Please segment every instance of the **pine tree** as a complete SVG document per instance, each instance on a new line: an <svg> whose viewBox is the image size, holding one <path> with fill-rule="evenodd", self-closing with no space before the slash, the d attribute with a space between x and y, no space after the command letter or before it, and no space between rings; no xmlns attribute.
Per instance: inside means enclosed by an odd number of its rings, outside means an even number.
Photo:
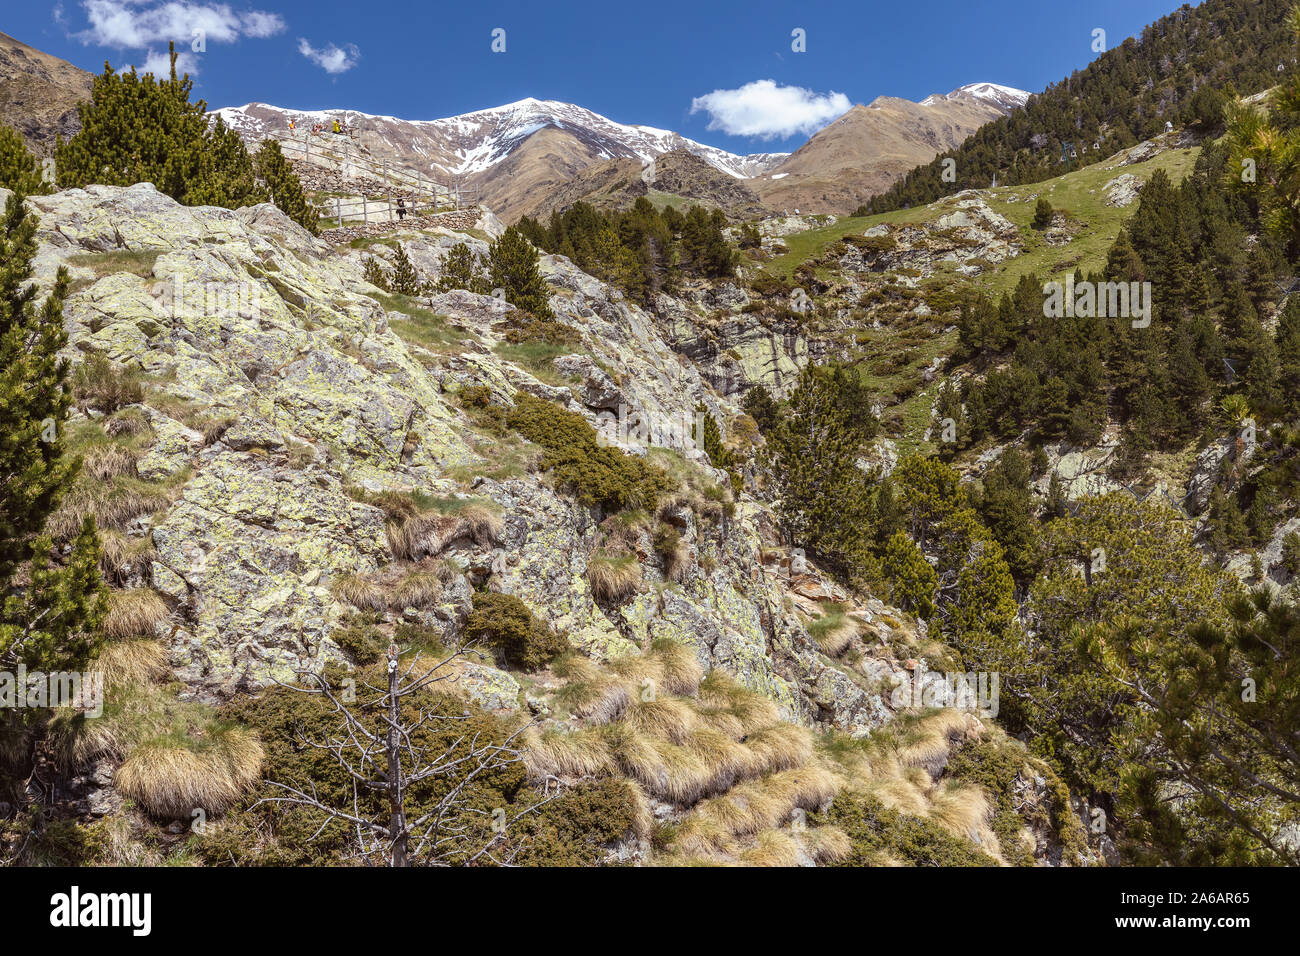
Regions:
<svg viewBox="0 0 1300 956"><path fill-rule="evenodd" d="M528 312L539 319L548 320L554 318L549 303L549 290L540 272L538 253L517 228L511 226L491 245L489 254L490 282L493 288L502 288L507 301L518 308Z"/></svg>
<svg viewBox="0 0 1300 956"><path fill-rule="evenodd" d="M780 409L778 404L772 397L767 387L761 384L752 384L746 392L742 404L743 409L755 422L761 434L766 435L775 427L779 419Z"/></svg>
<svg viewBox="0 0 1300 956"><path fill-rule="evenodd" d="M31 542L75 475L75 468L63 459L63 438L60 428L68 413L71 398L67 389L68 361L58 356L68 339L60 317L69 282L66 270L60 270L53 289L40 308L35 305L36 287L30 281L36 248L36 219L26 212L21 196L15 194L8 199L0 242L0 417L0 556L0 583L8 582L18 565L31 557Z"/></svg>
<svg viewBox="0 0 1300 956"><path fill-rule="evenodd" d="M882 559L882 572L890 586L891 599L896 606L912 612L920 619L928 619L934 612L934 593L938 585L938 575L909 537L900 531L893 534L887 541Z"/></svg>
<svg viewBox="0 0 1300 956"><path fill-rule="evenodd" d="M1300 296L1291 295L1279 319L1275 335L1276 352L1279 365L1279 385L1286 413L1293 416L1300 415Z"/></svg>
<svg viewBox="0 0 1300 956"><path fill-rule="evenodd" d="M1266 107L1238 99L1226 107L1227 129L1226 137L1231 157L1225 172L1230 183L1256 206L1262 224L1293 253L1300 245L1300 127L1300 70L1292 65L1281 84L1272 93ZM1293 44L1289 60L1293 65L1296 50L1300 48L1300 6L1290 12L1288 25Z"/></svg>
<svg viewBox="0 0 1300 956"><path fill-rule="evenodd" d="M393 268L388 277L388 290L397 294L412 296L418 295L421 289L421 282L414 266L401 244L397 242Z"/></svg>
<svg viewBox="0 0 1300 956"><path fill-rule="evenodd" d="M217 117L209 121L205 101L190 102L192 79L176 74L177 55L172 45L170 77L158 80L152 74L138 75L134 69L118 74L106 62L104 73L94 79L91 98L78 106L81 128L75 136L55 148L58 185L63 188L82 187L92 183L121 186L150 181L161 192L186 205L214 205L236 208L266 201L268 196L283 212L315 235L318 231L318 217L307 202L297 178L275 142L266 141L254 161L238 134Z"/></svg>
<svg viewBox="0 0 1300 956"><path fill-rule="evenodd" d="M207 142L202 152L197 181L192 184L186 194L186 203L193 205L210 205L234 208L258 204L267 200L267 193L258 186L253 161L237 132L227 127L221 117L217 116L206 136Z"/></svg>
<svg viewBox="0 0 1300 956"><path fill-rule="evenodd" d="M442 273L436 285L437 292L445 292L459 289L479 294L488 294L490 290L486 279L482 274L482 268L478 256L472 252L465 242L457 242L449 251L442 264Z"/></svg>
<svg viewBox="0 0 1300 956"><path fill-rule="evenodd" d="M43 194L49 192L49 185L44 182L37 159L27 149L22 137L16 130L0 121L0 187L25 195Z"/></svg>
<svg viewBox="0 0 1300 956"><path fill-rule="evenodd" d="M284 155L277 140L267 139L261 145L256 155L255 165L257 174L275 205L291 219L315 236L319 233L319 215L312 205L307 201L300 182Z"/></svg>
<svg viewBox="0 0 1300 956"><path fill-rule="evenodd" d="M1107 264L1105 271L1106 279L1127 282L1144 280L1146 276L1146 269L1140 256L1134 248L1127 230L1122 228L1119 232L1108 253Z"/></svg>
<svg viewBox="0 0 1300 956"><path fill-rule="evenodd" d="M1052 223L1054 212L1053 208L1049 201L1044 197L1040 197L1037 202L1034 215L1032 222L1032 228L1038 231L1046 230Z"/></svg>
<svg viewBox="0 0 1300 956"><path fill-rule="evenodd" d="M783 416L767 437L779 498L778 515L788 540L808 550L839 576L847 580L862 575L870 560L871 476L856 464L863 442L874 433L875 423L868 410L845 398L850 378L857 379L852 370L811 366L803 371Z"/></svg>
<svg viewBox="0 0 1300 956"><path fill-rule="evenodd" d="M81 187L93 183L122 186L147 181L179 202L186 203L187 193L200 182L207 128L204 102L189 103L191 81L187 75L178 79L175 70L176 55L173 47L171 77L160 81L150 74L139 76L134 69L118 75L107 62L103 74L94 79L91 99L77 106L82 129L55 150L58 183L62 188Z"/></svg>
<svg viewBox="0 0 1300 956"><path fill-rule="evenodd" d="M1008 564L1017 583L1023 587L1033 579L1038 567L1036 551L1037 535L1033 519L1034 503L1030 488L1031 477L1028 458L1016 448L1009 448L986 473L977 507L980 518L1006 553Z"/></svg>
<svg viewBox="0 0 1300 956"><path fill-rule="evenodd" d="M1130 838L1150 862L1175 864L1300 863L1300 853L1279 823L1300 809L1300 762L1293 743L1300 718L1300 687L1296 657L1300 650L1300 607L1262 589L1253 595L1228 598L1226 620L1188 621L1161 629L1153 641L1143 620L1115 617L1087 632L1084 646L1090 663L1142 706L1142 719L1116 736L1122 753L1121 796ZM1172 786L1183 796L1169 801Z"/></svg>
<svg viewBox="0 0 1300 956"><path fill-rule="evenodd" d="M369 283L387 292L392 291L389 285L389 279L387 274L374 256L367 256L363 266L363 277Z"/></svg>
<svg viewBox="0 0 1300 956"><path fill-rule="evenodd" d="M728 469L733 465L732 455L729 449L725 446L721 430L706 405L702 404L697 405L695 411L702 421L702 430L701 443L704 451L712 464L715 468Z"/></svg>
<svg viewBox="0 0 1300 956"><path fill-rule="evenodd" d="M1206 562L1191 533L1173 510L1154 502L1138 503L1125 491L1080 500L1077 514L1048 523L1043 530L1045 567L1032 586L1022 613L1033 624L1032 655L1036 668L1052 679L1025 686L1027 727L1042 752L1056 755L1073 784L1098 795L1112 816L1122 762L1118 756L1123 735L1142 719L1132 695L1100 671L1080 652L1080 629L1128 619L1138 622L1133 637L1153 654L1160 653L1160 634L1199 622L1221 625L1225 615L1218 596L1233 591L1228 576Z"/></svg>
<svg viewBox="0 0 1300 956"><path fill-rule="evenodd" d="M8 198L0 240L0 669L11 671L18 665L49 671L84 668L98 646L98 626L104 610L104 588L99 572L99 550L92 520L87 519L66 560L54 561L50 538L42 534L45 523L76 476L78 463L64 458L63 428L72 399L67 388L68 362L58 355L67 342L61 308L69 286L68 273L60 267L51 292L38 307L32 275L36 221L27 214L20 195ZM38 711L6 709L0 717L0 781L10 782L30 771L30 730L42 720Z"/></svg>

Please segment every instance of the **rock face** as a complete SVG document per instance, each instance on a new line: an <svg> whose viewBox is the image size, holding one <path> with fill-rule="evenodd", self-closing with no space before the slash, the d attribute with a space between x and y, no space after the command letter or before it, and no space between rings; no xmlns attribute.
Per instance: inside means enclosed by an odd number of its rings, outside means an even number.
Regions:
<svg viewBox="0 0 1300 956"><path fill-rule="evenodd" d="M300 472L272 458L214 448L201 458L195 476L185 486L183 496L151 532L158 556L153 568L154 587L173 601L192 625L180 627L173 637L172 662L180 678L219 694L259 687L272 677L287 679L304 670L316 670L335 654L327 636L340 611L325 584L333 574L371 572L387 554L382 512L348 499L337 480L313 470Z"/></svg>
<svg viewBox="0 0 1300 956"><path fill-rule="evenodd" d="M1107 195L1107 205L1121 207L1129 206L1138 199L1138 194L1144 183L1131 173L1125 173L1107 182L1103 188Z"/></svg>
<svg viewBox="0 0 1300 956"><path fill-rule="evenodd" d="M1224 436L1212 442L1199 452L1193 464L1187 487L1187 506L1190 514L1201 515L1208 509L1211 494L1221 477L1227 478L1227 490L1234 488L1239 482L1245 466L1253 456L1257 447L1253 428L1244 432L1242 436Z"/></svg>
<svg viewBox="0 0 1300 956"><path fill-rule="evenodd" d="M575 332L573 348L544 369L513 362L504 339L514 308L489 296L454 290L427 301L452 344L438 348L416 333L429 316L387 311L361 276L364 253L311 237L269 205L239 210L179 206L147 184L74 190L29 200L40 219L37 275L48 286L60 264L69 266L77 286L64 307L71 359L102 355L146 376L150 389L135 411L150 429L136 465L140 479L170 490L154 511L121 530L152 545L148 580L171 612L164 639L172 670L194 696L215 700L348 657L332 636L350 610L335 594L343 577L380 574L395 561L383 514L364 495L391 489L433 495L468 495L487 502L500 516L500 533L442 541L432 550L457 569L436 609L400 611L455 641L470 606L470 580L519 597L540 617L597 661L637 652L661 637L685 643L705 666L722 668L779 703L791 719L861 735L891 718L886 687L901 670L885 646L864 639L856 665L823 656L794 609L815 615L822 597L839 593L826 581L770 571L764 566L766 509L749 499L703 518L686 506L671 512L682 542L681 566L669 570L645 530L634 544L642 584L617 604L597 599L586 576L606 516L554 490L543 473L490 478L493 452L453 397L469 385L486 385L496 401L508 405L519 390L552 399L601 427L623 415L686 428L655 430L659 452L705 481L721 482L690 431L699 405L720 412L727 400L666 332L688 336L695 311L684 301L672 300L678 319L654 317L557 255L541 260L557 320ZM480 661L457 665L467 694L495 710L517 706L519 682ZM452 245L463 241L481 255L487 244L468 234L441 229L400 237L421 273L435 279ZM767 375L760 340L738 321L722 342L752 342L754 352L735 361L746 374ZM726 285L702 295L715 308L740 309L748 299L741 289ZM864 621L903 618L880 605L859 610ZM799 345L783 340L778 355L799 355ZM776 362L783 375L797 370L790 358ZM633 454L651 453L643 444L624 445Z"/></svg>
<svg viewBox="0 0 1300 956"><path fill-rule="evenodd" d="M1253 555L1248 553L1235 555L1229 558L1225 565L1226 570L1235 575L1247 586L1263 586L1273 593L1294 582L1297 576L1287 565L1284 559L1284 549L1287 539L1293 535L1300 535L1300 518L1292 518L1280 523L1275 529L1269 541ZM1256 556L1264 573L1262 577L1257 580L1253 571Z"/></svg>

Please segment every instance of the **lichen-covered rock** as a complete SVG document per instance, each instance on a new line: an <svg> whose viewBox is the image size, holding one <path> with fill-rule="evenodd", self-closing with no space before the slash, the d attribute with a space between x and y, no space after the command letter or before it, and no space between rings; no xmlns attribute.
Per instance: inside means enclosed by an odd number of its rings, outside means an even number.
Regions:
<svg viewBox="0 0 1300 956"><path fill-rule="evenodd" d="M1233 470L1226 476L1228 480L1225 490L1230 491L1236 487L1244 467L1256 451L1257 445L1254 429L1244 431L1242 436L1230 435L1214 440L1199 452L1193 464L1187 487L1187 508L1190 513L1198 515L1208 510L1211 493L1220 479L1226 461Z"/></svg>
<svg viewBox="0 0 1300 956"><path fill-rule="evenodd" d="M387 554L381 511L347 498L338 480L319 472L294 470L282 462L245 453L228 452L215 447L203 455L199 471L185 487L181 498L152 533L158 555L153 571L155 586L180 608L187 627L177 633L171 650L178 675L213 695L262 686L272 678L285 679L339 656L327 637L341 610L324 584L325 575L373 571Z"/></svg>
<svg viewBox="0 0 1300 956"><path fill-rule="evenodd" d="M482 482L475 491L487 494L505 509L504 530L498 541L504 555L503 568L494 576L496 589L523 599L540 619L557 631L567 635L571 643L598 660L605 660L637 650L639 646L619 631L595 601L585 574L588 556L596 542L596 523L590 510L543 487L519 479L503 483Z"/></svg>
<svg viewBox="0 0 1300 956"><path fill-rule="evenodd" d="M159 480L169 478L190 465L194 457L203 446L204 439L202 434L152 409L147 409L150 426L154 436L154 441L137 462L136 468L138 476L146 480Z"/></svg>
<svg viewBox="0 0 1300 956"><path fill-rule="evenodd" d="M481 662L462 657L456 659L449 665L454 674L449 678L453 690L461 692L475 703L488 710L494 711L513 710L518 708L521 689L519 681L507 672Z"/></svg>

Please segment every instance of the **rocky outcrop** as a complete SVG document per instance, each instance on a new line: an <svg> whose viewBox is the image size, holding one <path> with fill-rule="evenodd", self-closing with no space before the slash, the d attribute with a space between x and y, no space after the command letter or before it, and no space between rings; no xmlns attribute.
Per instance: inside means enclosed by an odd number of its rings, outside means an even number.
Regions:
<svg viewBox="0 0 1300 956"><path fill-rule="evenodd" d="M47 285L60 265L69 265L77 287L64 306L71 359L100 354L145 376L149 392L135 410L149 429L136 465L140 478L170 490L126 531L152 546L150 583L167 603L169 622L159 630L172 670L193 696L214 700L349 658L332 637L351 609L336 595L339 580L379 575L395 560L382 512L364 496L392 489L429 496L470 494L500 513L500 533L441 541L434 550L455 570L436 607L392 610L455 642L470 607L469 581L518 596L541 618L598 661L636 652L664 636L691 646L703 665L725 669L778 702L791 719L861 735L892 717L884 693L898 666L884 647L864 643L859 665L825 657L802 623L819 612L815 595L837 593L829 583L768 573L763 562L767 510L746 498L731 515L719 508L704 518L681 506L669 518L680 530L685 563L669 572L644 530L636 547L642 583L636 592L615 605L597 599L585 575L605 516L552 489L545 476L452 478L490 465L475 448L486 448L453 396L466 386L483 384L504 405L521 389L557 401L598 426L624 411L654 422L693 422L698 404L725 419L726 399L666 335L664 317L652 315L557 255L542 258L556 320L574 331L574 345L547 369L514 360L505 338L513 308L492 297L457 290L431 297L427 311L388 312L362 277L363 253L314 239L270 205L240 210L180 206L143 183L129 188L92 187L29 200L40 217L37 279ZM480 660L457 665L464 692L494 710L518 705L519 681ZM462 241L482 255L487 244L471 235L441 229L402 237L405 249L426 278L436 278L452 245ZM689 429L654 432L680 469L719 483ZM405 324L427 324L435 314L455 347L436 347ZM710 292L718 308L739 310L748 299L738 287ZM903 617L880 606L860 613L879 622ZM753 335L737 310L734 342ZM757 355L737 365L766 375ZM799 345L781 342L782 355L799 355ZM798 368L777 358L783 375Z"/></svg>
<svg viewBox="0 0 1300 956"><path fill-rule="evenodd" d="M1103 188L1106 193L1108 206L1125 207L1130 205L1137 200L1139 191L1144 186L1144 182L1131 173L1125 173L1107 182Z"/></svg>
<svg viewBox="0 0 1300 956"><path fill-rule="evenodd" d="M1020 255L1024 247L1017 227L989 206L978 190L967 190L956 194L942 204L943 213L931 222L893 226L881 224L865 231L862 242L848 241L846 251L839 260L839 267L845 274L908 270L922 278L932 277L941 264L952 266L963 275L977 276L989 267Z"/></svg>

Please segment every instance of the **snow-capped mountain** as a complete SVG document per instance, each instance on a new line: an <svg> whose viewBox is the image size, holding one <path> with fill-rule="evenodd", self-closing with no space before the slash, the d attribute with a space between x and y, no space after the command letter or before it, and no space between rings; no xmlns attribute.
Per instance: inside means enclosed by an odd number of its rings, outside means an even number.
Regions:
<svg viewBox="0 0 1300 956"><path fill-rule="evenodd" d="M917 102L881 96L868 106L856 106L813 137L795 153L735 154L656 127L620 123L576 104L532 98L442 119L412 120L348 110L295 110L257 102L218 110L226 124L251 141L287 133L291 120L299 131L339 120L355 132L355 139L373 158L386 159L441 180L475 188L480 199L508 222L543 208L585 169L613 160L649 160L683 149L756 191L767 208L846 212L911 168L959 142L985 122L1025 105L1029 93L994 83L975 83Z"/></svg>
<svg viewBox="0 0 1300 956"><path fill-rule="evenodd" d="M920 101L920 106L935 106L943 103L966 98L971 98L985 101L1007 112L1024 106L1031 94L1025 91L998 84L985 82L965 85L947 94L933 94Z"/></svg>
<svg viewBox="0 0 1300 956"><path fill-rule="evenodd" d="M675 149L687 149L724 173L744 179L777 165L788 153L738 155L685 138L676 132L648 126L622 124L575 104L530 98L461 115L431 120L408 120L347 110L303 111L256 103L218 110L224 121L251 140L286 130L291 117L300 128L340 119L358 130L368 148L392 152L447 176L471 176L485 172L508 158L529 138L543 129L562 131L578 139L597 159L634 158L646 161Z"/></svg>

